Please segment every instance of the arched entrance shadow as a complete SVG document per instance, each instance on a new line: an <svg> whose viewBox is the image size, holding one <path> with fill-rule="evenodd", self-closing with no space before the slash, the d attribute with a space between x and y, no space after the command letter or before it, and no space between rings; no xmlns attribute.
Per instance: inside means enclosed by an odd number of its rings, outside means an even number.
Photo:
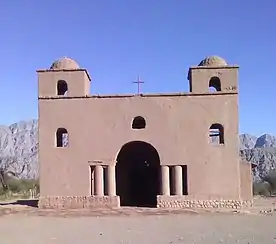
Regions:
<svg viewBox="0 0 276 244"><path fill-rule="evenodd" d="M116 174L116 193L120 198L121 206L155 207L157 206L157 196L159 193L159 182L160 160L159 155L157 151L151 144L141 141L131 141L133 142L126 143L121 149L117 157Z"/></svg>

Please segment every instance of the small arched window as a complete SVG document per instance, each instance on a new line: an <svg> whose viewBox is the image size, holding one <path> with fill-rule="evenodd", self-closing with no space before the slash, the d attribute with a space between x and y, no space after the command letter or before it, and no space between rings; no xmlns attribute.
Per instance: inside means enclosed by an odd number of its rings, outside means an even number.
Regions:
<svg viewBox="0 0 276 244"><path fill-rule="evenodd" d="M56 132L56 147L68 147L69 137L68 131L64 128L58 128Z"/></svg>
<svg viewBox="0 0 276 244"><path fill-rule="evenodd" d="M217 77L212 77L209 82L209 92L212 92L221 91L221 82L219 78Z"/></svg>
<svg viewBox="0 0 276 244"><path fill-rule="evenodd" d="M141 116L138 116L134 118L132 124L132 129L144 129L146 127L146 123L145 119Z"/></svg>
<svg viewBox="0 0 276 244"><path fill-rule="evenodd" d="M66 96L68 91L68 87L67 82L63 80L59 80L57 83L57 95L64 95Z"/></svg>
<svg viewBox="0 0 276 244"><path fill-rule="evenodd" d="M224 144L224 129L222 125L217 123L216 124L212 124L210 128L209 129L209 142L212 144Z"/></svg>

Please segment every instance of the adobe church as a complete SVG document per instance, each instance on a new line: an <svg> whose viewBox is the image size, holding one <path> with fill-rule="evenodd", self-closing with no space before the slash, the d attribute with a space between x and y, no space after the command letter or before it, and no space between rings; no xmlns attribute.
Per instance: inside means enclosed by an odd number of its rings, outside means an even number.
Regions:
<svg viewBox="0 0 276 244"><path fill-rule="evenodd" d="M39 208L94 208L127 206L169 208L216 208L220 207L231 208L238 208L252 204L252 186L251 165L240 161L238 132L239 126L238 103L238 66L230 65L221 57L211 56L203 60L197 65L189 68L188 77L190 92L185 93L110 95L90 95L91 77L86 69L80 67L76 61L66 57L54 62L49 69L38 70L39 143L40 183Z"/></svg>

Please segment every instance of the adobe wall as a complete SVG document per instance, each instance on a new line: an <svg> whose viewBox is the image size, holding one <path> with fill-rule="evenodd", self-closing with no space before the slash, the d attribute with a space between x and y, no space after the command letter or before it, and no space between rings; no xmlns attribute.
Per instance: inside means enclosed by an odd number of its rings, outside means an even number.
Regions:
<svg viewBox="0 0 276 244"><path fill-rule="evenodd" d="M107 164L114 164L119 151L124 144L130 141L138 140L145 141L153 145L158 150L162 165L188 165L188 183L189 199L231 199L235 200L240 198L240 173L238 147L238 107L237 94L231 93L227 95L211 94L202 95L145 97L135 96L131 97L74 99L70 98L59 99L39 100L39 155L41 183L41 196L90 196L90 173L88 161L97 160L102 161ZM208 135L209 126L214 123L221 123L224 127L225 145L210 145ZM55 148L55 134L58 127L65 127L69 133L69 148ZM141 130L133 130L131 126L133 118L140 115L146 119L146 128Z"/></svg>
<svg viewBox="0 0 276 244"><path fill-rule="evenodd" d="M253 182L252 171L252 167L251 163L242 161L241 160L240 164L241 186L241 198L247 200L249 200L253 198Z"/></svg>

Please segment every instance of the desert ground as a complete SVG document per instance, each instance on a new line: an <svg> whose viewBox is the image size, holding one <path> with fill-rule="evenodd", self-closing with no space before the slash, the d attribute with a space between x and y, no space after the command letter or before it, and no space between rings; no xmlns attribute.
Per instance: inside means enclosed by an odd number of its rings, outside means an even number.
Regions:
<svg viewBox="0 0 276 244"><path fill-rule="evenodd" d="M2 203L0 207L0 219L1 243L40 244L48 244L52 243L67 244L74 244L80 241L82 244L91 243L96 244L101 243L120 244L142 244L197 243L211 244L222 243L238 243L251 244L255 243L270 244L276 243L276 199L257 199L253 208L242 210L178 210L125 208L109 210L43 210L14 203Z"/></svg>

